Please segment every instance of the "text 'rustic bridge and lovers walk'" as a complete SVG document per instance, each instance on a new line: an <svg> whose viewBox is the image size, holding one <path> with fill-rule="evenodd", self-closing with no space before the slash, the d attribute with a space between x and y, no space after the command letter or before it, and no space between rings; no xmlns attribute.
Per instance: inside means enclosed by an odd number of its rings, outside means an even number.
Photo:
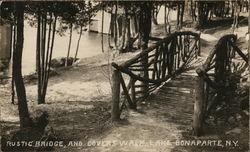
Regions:
<svg viewBox="0 0 250 152"><path fill-rule="evenodd" d="M147 48L137 55L121 64L111 63L114 68L112 76L112 103L111 116L113 121L119 120L123 109L127 107L136 110L141 101L149 102L156 99L148 98L153 91L162 92L155 97L163 101L165 105L177 104L174 106L185 107L191 109L187 115L184 110L182 111L178 111L177 115L181 115L187 119L191 120L193 128L194 134L198 136L202 134L202 126L204 121L213 107L227 98L226 94L230 87L229 78L230 80L230 74L237 70L235 66L240 59L243 59L245 68L246 68L248 59L247 58L236 45L237 36L232 34L221 37L202 65L195 64L198 59L202 49L201 47L200 34L188 31L181 32L176 32L159 41L155 44ZM188 96L184 93L178 93L178 90L174 95L171 90L166 89L169 85L173 87L185 87L190 90L189 97L185 98L186 101L177 101L183 96ZM179 97L170 98L177 94ZM196 74L193 73L195 67L196 69ZM194 97L192 96L192 92L194 92ZM170 100L174 98L178 100ZM193 72L191 75L187 74Z"/></svg>

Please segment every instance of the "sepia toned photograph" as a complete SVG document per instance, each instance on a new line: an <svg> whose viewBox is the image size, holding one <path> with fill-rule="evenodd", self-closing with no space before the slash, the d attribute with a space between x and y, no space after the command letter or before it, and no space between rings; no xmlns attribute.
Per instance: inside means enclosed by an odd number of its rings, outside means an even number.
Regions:
<svg viewBox="0 0 250 152"><path fill-rule="evenodd" d="M0 152L152 152L249 152L250 147L249 134L249 85L250 78L249 74L250 34L250 0L117 0L0 0L0 132Z"/></svg>

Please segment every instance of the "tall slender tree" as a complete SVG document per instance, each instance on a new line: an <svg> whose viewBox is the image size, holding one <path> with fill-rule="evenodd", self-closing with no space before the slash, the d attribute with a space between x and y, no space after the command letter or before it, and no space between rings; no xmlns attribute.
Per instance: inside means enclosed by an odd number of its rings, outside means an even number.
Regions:
<svg viewBox="0 0 250 152"><path fill-rule="evenodd" d="M144 51L147 47L148 49L148 43L151 30L151 28L152 20L151 22L152 16L152 2L142 2L140 5L140 9L141 9L139 17L139 28L140 26L139 33L139 38L141 51ZM146 56L142 59L141 63L144 67L144 71L141 72L141 76L148 78L148 72L147 68L149 67L145 66L148 64L148 57ZM142 84L144 87L143 86L142 91L147 92L148 88L148 83L144 82L142 82ZM147 94L144 95L147 96Z"/></svg>
<svg viewBox="0 0 250 152"><path fill-rule="evenodd" d="M49 76L50 70L50 63L52 58L54 42L55 39L56 25L58 14L58 10L55 9L60 9L60 8L62 4L58 2L33 2L27 4L27 9L26 11L32 16L33 14L33 17L31 17L32 22L37 23L37 32L36 53L36 69L38 77L38 103L41 104L45 103L45 99L47 90Z"/></svg>
<svg viewBox="0 0 250 152"><path fill-rule="evenodd" d="M97 9L94 9L91 1L90 1L86 3L85 2L81 2L77 3L79 11L76 15L76 18L75 27L79 29L79 35L76 48L75 54L73 62L75 62L77 60L77 56L80 48L80 43L82 36L83 31L83 27L87 25L88 24L89 24L90 19L94 14L95 16L96 10Z"/></svg>
<svg viewBox="0 0 250 152"><path fill-rule="evenodd" d="M62 22L67 25L65 26L69 28L69 40L67 53L65 62L65 66L68 66L69 64L69 60L71 49L72 38L73 30L73 26L75 22L76 24L77 20L77 15L80 11L79 3L74 3L72 2L68 3L66 2L67 5L64 8L64 13L63 11L61 18L62 16Z"/></svg>
<svg viewBox="0 0 250 152"><path fill-rule="evenodd" d="M248 56L249 62L248 60L249 68L249 72L250 70L250 4L248 4ZM250 89L249 88L249 90L250 90Z"/></svg>
<svg viewBox="0 0 250 152"><path fill-rule="evenodd" d="M23 127L27 127L32 125L32 121L29 114L26 96L26 93L24 84L22 76L22 55L23 51L24 31L24 3L22 2L15 2L16 6L16 10L15 14L16 18L16 42L14 47L13 56L13 65L15 68L13 69L14 83L15 81L16 90L18 101L18 107L20 122L20 126Z"/></svg>

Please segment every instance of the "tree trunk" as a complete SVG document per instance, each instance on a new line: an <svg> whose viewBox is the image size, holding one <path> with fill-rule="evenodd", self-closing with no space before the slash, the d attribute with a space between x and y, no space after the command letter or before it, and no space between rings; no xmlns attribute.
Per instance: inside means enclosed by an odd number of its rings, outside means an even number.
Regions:
<svg viewBox="0 0 250 152"><path fill-rule="evenodd" d="M168 33L167 26L167 17L166 19L167 15L167 8L165 3L164 8L164 26L166 34Z"/></svg>
<svg viewBox="0 0 250 152"><path fill-rule="evenodd" d="M189 3L189 0L185 0L185 4L184 4L184 15L185 15L185 20L191 20L191 4ZM190 5L189 4L190 4ZM190 6L190 7L189 7Z"/></svg>
<svg viewBox="0 0 250 152"><path fill-rule="evenodd" d="M65 67L68 66L68 61L70 53L71 45L72 38L72 34L73 26L71 22L70 24L70 35L68 48L67 55L65 63Z"/></svg>
<svg viewBox="0 0 250 152"><path fill-rule="evenodd" d="M12 104L16 103L15 102L15 87L14 78L14 74L13 72L14 68L13 61L14 63L13 54L12 52L12 62L11 60L12 64L12 72L11 87L11 91L12 91L11 93L12 97L11 95ZM16 26L14 25L12 25L13 34L12 37L12 47L11 45L12 49L12 51L13 53L15 48L16 42Z"/></svg>
<svg viewBox="0 0 250 152"><path fill-rule="evenodd" d="M180 25L180 5L177 1L177 23L176 28L179 29Z"/></svg>
<svg viewBox="0 0 250 152"><path fill-rule="evenodd" d="M110 30L110 33L109 33L112 38L114 37L114 21L115 17L113 13L113 10L112 10L110 22L110 28L109 26Z"/></svg>
<svg viewBox="0 0 250 152"><path fill-rule="evenodd" d="M122 49L121 51L122 53L126 52L130 52L132 48L131 34L130 23L130 19L128 15L128 10L129 6L127 3L125 6L125 15L124 22L123 27L124 25L123 30L124 30L123 33L123 47L120 49Z"/></svg>
<svg viewBox="0 0 250 152"><path fill-rule="evenodd" d="M140 45L141 51L145 51L144 50L149 47L148 46L149 37L151 30L151 19L152 19L151 15L152 3L148 2L146 2L141 5L141 10L139 20L139 24L140 30L139 28ZM148 78L149 74L148 73L147 66L146 66L148 63L148 55L147 55L142 59L141 63L144 67L144 71L143 71L140 73L142 77L147 78ZM143 87L144 86L141 90L142 91L146 93L142 96L147 97L148 95L148 83L144 82L142 82Z"/></svg>
<svg viewBox="0 0 250 152"><path fill-rule="evenodd" d="M103 39L105 38L103 36L104 32L103 34L104 30L104 7L102 10L102 24L101 28L102 34L101 38L102 52L104 52L104 43Z"/></svg>
<svg viewBox="0 0 250 152"><path fill-rule="evenodd" d="M41 33L41 40L42 38L41 45L41 68L40 66L41 70L41 74L42 74L46 71L44 71L45 66L44 68L45 63L44 65L45 61L45 53L46 39L46 35L47 29L46 31L47 19L47 13L46 11L43 15L42 13L42 20L41 18L42 23L41 28L42 26ZM44 77L41 77L41 82L43 85L44 81Z"/></svg>
<svg viewBox="0 0 250 152"><path fill-rule="evenodd" d="M40 40L42 41L37 44L40 44L40 47L38 51L40 51L40 67L39 65L40 70L39 74L41 75L37 76L40 78L40 88L37 90L41 92L38 95L38 104L44 104L45 102L44 94L43 92L45 85L45 81L46 65L46 57L45 59L46 53L46 37L47 29L46 31L47 23L47 12L43 12L41 15L41 17L40 22L41 20L40 35L39 33L37 36L41 35L40 36Z"/></svg>
<svg viewBox="0 0 250 152"><path fill-rule="evenodd" d="M127 25L126 36L125 51L126 52L131 52L133 43L132 44L131 37L131 33L130 24L130 20L127 16L126 19L127 24L125 25Z"/></svg>
<svg viewBox="0 0 250 152"><path fill-rule="evenodd" d="M207 21L207 7L205 6L206 2L199 2L201 1L197 2L198 4L198 20L197 27L199 28L203 26L204 26Z"/></svg>
<svg viewBox="0 0 250 152"><path fill-rule="evenodd" d="M119 40L118 38L119 43L118 47L119 53L124 53L124 49L122 48L124 48L126 33L126 29L127 25L126 20L127 20L125 16L121 16L118 20L118 24L119 34L120 32L119 36Z"/></svg>
<svg viewBox="0 0 250 152"><path fill-rule="evenodd" d="M38 104L44 104L47 90L49 75L50 69L50 65L52 57L53 48L55 35L56 25L57 16L54 16L54 20L51 11L50 13L48 38L46 39L44 36L44 34L46 30L46 26L44 26L45 22L46 19L43 18L47 16L38 15L38 19L37 36L37 55L38 83ZM44 45L46 42L47 40L47 46L46 51ZM53 28L52 26L53 20L54 21ZM41 59L42 61L42 62L40 61Z"/></svg>
<svg viewBox="0 0 250 152"><path fill-rule="evenodd" d="M80 28L80 32L77 44L77 46L74 59L73 63L76 62L77 57L79 49L80 40L81 40L82 33L83 29L82 31L82 25Z"/></svg>
<svg viewBox="0 0 250 152"><path fill-rule="evenodd" d="M249 13L248 18L248 59L249 69L249 73L250 71L250 6L248 2L248 15ZM250 88L249 90L249 95L250 93Z"/></svg>
<svg viewBox="0 0 250 152"><path fill-rule="evenodd" d="M135 28L135 33L137 34L139 30L138 27L138 18L136 14L134 16L134 25L133 25Z"/></svg>
<svg viewBox="0 0 250 152"><path fill-rule="evenodd" d="M20 127L27 127L32 125L32 121L29 114L27 102L26 97L26 93L24 84L22 76L22 54L23 50L24 32L24 6L23 2L16 2L16 6L17 28L17 32L16 43L15 48L13 52L13 65L15 68L13 69L14 81L15 83L18 101L18 107L20 122Z"/></svg>
<svg viewBox="0 0 250 152"><path fill-rule="evenodd" d="M53 51L55 36L56 26L57 20L57 16L55 16L54 19L54 24L52 30L52 38L50 48L48 51L49 55L49 58L48 63L45 63L48 65L48 69L46 70L45 81L45 87L43 93L43 97L45 102L45 98L47 91L48 82L50 71L51 63Z"/></svg>
<svg viewBox="0 0 250 152"><path fill-rule="evenodd" d="M236 28L238 28L238 19L240 11L239 8L238 2L236 2L238 1L234 2L234 11L235 9L234 14L233 20L234 18L232 26L233 34Z"/></svg>
<svg viewBox="0 0 250 152"><path fill-rule="evenodd" d="M38 18L37 33L37 41L36 48L37 46L36 51L36 66L38 78L38 87L37 85L38 93L38 104L42 103L41 98L42 100L41 93L42 84L41 81L41 49L40 51L41 47L40 48L41 44L41 34L40 36L41 30L41 15L39 10L38 14Z"/></svg>
<svg viewBox="0 0 250 152"><path fill-rule="evenodd" d="M185 9L184 11L185 7L185 3L181 3L180 6L181 15L180 13L181 17L180 15L180 30L183 26L184 16L184 13Z"/></svg>
<svg viewBox="0 0 250 152"><path fill-rule="evenodd" d="M157 17L158 15L158 8L156 5L156 8L153 8L152 15L152 21L154 25L158 25Z"/></svg>
<svg viewBox="0 0 250 152"><path fill-rule="evenodd" d="M48 69L49 65L48 65L50 53L50 45L51 45L50 43L51 39L52 23L53 19L52 21L52 14L50 11L49 15L50 13L49 26L48 36L47 43L47 50L46 48L45 53L46 57L45 55L44 69L44 73L42 75L43 79L41 100L42 102L40 103L44 104L45 103L45 99L47 87L48 80L47 76L48 78L48 74L49 70Z"/></svg>
<svg viewBox="0 0 250 152"><path fill-rule="evenodd" d="M116 1L115 7L114 22L113 21L114 29L114 39L115 49L117 49L117 46L118 34L117 19L118 17L117 16L118 8L117 3Z"/></svg>

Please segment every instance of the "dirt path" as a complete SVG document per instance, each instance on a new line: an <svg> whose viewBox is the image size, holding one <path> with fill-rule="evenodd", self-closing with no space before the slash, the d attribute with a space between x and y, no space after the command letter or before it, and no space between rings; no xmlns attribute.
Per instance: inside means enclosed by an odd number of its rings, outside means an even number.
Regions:
<svg viewBox="0 0 250 152"><path fill-rule="evenodd" d="M144 103L139 105L138 112L129 111L129 117L125 125L121 125L115 128L109 133L106 136L92 140L96 141L100 141L104 142L115 141L115 142L112 146L106 145L97 146L92 149L94 151L98 151L102 152L107 151L111 151L150 152L157 152L162 151L167 152L172 150L176 145L176 141L183 138L182 137L183 132L189 132L192 120L193 106L193 95L194 85L193 76L188 72L178 76L166 84L161 88L149 97Z"/></svg>

